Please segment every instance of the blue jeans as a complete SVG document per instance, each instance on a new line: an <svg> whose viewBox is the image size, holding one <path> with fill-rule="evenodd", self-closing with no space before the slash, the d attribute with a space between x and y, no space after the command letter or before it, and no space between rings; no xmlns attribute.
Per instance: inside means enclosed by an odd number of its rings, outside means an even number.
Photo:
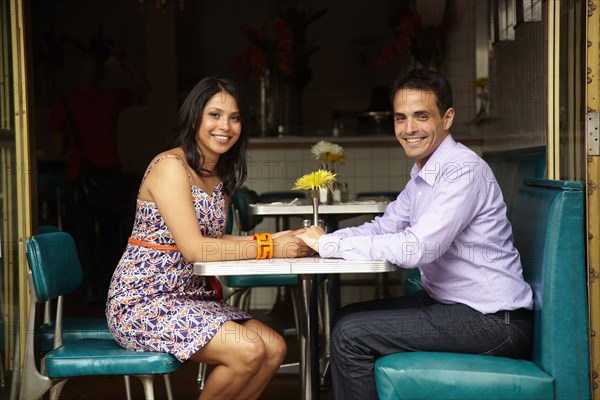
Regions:
<svg viewBox="0 0 600 400"><path fill-rule="evenodd" d="M352 400L378 399L373 372L376 359L387 354L409 351L428 351L469 353L516 358L521 358L527 355L530 347L533 328L533 313L525 311L507 321L501 316L483 314L463 304L443 304L434 300L424 290L409 296L383 299L348 305L340 310L334 321L331 342L331 354L332 382L335 398L342 400Z"/></svg>

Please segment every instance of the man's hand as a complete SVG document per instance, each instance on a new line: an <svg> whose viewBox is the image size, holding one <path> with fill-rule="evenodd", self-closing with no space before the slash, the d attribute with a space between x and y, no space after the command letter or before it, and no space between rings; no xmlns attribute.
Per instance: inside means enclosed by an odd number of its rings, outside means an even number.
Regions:
<svg viewBox="0 0 600 400"><path fill-rule="evenodd" d="M297 237L300 239L308 246L318 253L319 249L318 248L318 241L321 236L325 234L324 230L318 226L312 226L309 228L300 229L301 233L297 234Z"/></svg>
<svg viewBox="0 0 600 400"><path fill-rule="evenodd" d="M305 257L313 255L314 251L301 240L297 236L299 233L304 231L304 229L300 229L294 231L290 230L276 233L272 235L274 247L274 258L292 258Z"/></svg>

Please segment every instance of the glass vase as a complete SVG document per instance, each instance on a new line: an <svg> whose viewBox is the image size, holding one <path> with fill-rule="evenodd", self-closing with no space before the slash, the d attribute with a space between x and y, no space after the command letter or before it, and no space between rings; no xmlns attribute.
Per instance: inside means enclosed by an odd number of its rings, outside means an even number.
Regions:
<svg viewBox="0 0 600 400"><path fill-rule="evenodd" d="M302 119L301 100L299 92L294 87L291 81L276 73L271 69L267 68L264 76L260 81L260 122L261 136L275 136L294 135L298 134L300 123Z"/></svg>
<svg viewBox="0 0 600 400"><path fill-rule="evenodd" d="M320 195L321 203L326 204L334 204L334 193L330 190L327 187L323 186L320 191ZM331 162L326 162L319 164L319 169L328 171L335 174L336 172L336 164Z"/></svg>

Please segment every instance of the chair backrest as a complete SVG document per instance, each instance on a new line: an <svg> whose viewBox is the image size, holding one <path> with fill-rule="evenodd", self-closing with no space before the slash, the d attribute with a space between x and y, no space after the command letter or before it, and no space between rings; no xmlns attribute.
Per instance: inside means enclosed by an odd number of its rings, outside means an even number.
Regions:
<svg viewBox="0 0 600 400"><path fill-rule="evenodd" d="M546 146L494 152L487 152L483 154L483 158L489 164L502 191L505 202L507 206L507 216L512 220L512 208L515 201L514 199L520 186L525 178L529 177L536 178L545 178L547 169L546 162Z"/></svg>
<svg viewBox="0 0 600 400"><path fill-rule="evenodd" d="M520 253L524 276L533 288L535 313L533 346L531 360L555 378L555 399L589 398L589 341L585 253L584 194L582 184L578 182L552 181L541 179L527 178L515 195L512 220L515 245Z"/></svg>
<svg viewBox="0 0 600 400"><path fill-rule="evenodd" d="M258 202L258 194L254 191L245 187L241 187L235 191L234 196L233 206L237 216L238 228L243 233L247 233L252 232L257 225L262 221L262 217L250 214L249 209L249 204L254 204Z"/></svg>
<svg viewBox="0 0 600 400"><path fill-rule="evenodd" d="M72 237L67 232L51 232L32 236L28 239L26 245L27 258L32 275L35 291L38 301L42 302L55 299L76 289L80 286L82 279L82 272L75 243Z"/></svg>

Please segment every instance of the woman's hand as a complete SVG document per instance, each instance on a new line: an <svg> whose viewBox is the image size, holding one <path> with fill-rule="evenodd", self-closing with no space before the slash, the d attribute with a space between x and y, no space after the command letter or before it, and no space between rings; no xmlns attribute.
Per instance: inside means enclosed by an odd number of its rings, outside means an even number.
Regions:
<svg viewBox="0 0 600 400"><path fill-rule="evenodd" d="M318 253L319 249L318 248L318 241L321 236L325 234L324 230L318 226L310 226L312 227L300 229L301 232L296 236L300 239L308 246L313 250Z"/></svg>
<svg viewBox="0 0 600 400"><path fill-rule="evenodd" d="M272 235L274 247L274 258L292 258L305 257L313 255L314 251L296 236L305 229L300 229L295 231L290 230L276 233Z"/></svg>
<svg viewBox="0 0 600 400"><path fill-rule="evenodd" d="M288 230L284 231L276 232L272 234L272 238L275 239L282 236L289 234L293 232L292 230Z"/></svg>

